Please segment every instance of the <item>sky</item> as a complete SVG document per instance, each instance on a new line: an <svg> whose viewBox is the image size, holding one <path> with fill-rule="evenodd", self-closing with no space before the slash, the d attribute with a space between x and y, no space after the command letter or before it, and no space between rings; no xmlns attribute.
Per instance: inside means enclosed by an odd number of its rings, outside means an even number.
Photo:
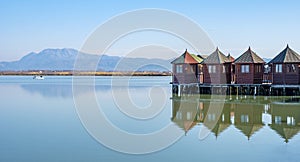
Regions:
<svg viewBox="0 0 300 162"><path fill-rule="evenodd" d="M256 53L262 57L272 58L285 48L287 44L300 54L300 23L299 19L300 15L300 1L286 0L287 1L271 0L262 1L258 0L245 1L235 0L218 1L214 0L203 1L199 0L183 1L160 0L144 1L119 1L113 0L109 1L55 0L29 0L25 1L17 0L4 0L0 2L0 61L11 61L20 59L23 56L31 52L38 52L44 49L51 48L71 48L80 49L88 37L102 24L113 17L129 11L146 8L155 8L164 9L176 12L185 16L191 19L198 24L207 34L216 46L225 54L230 53L235 57L239 56L250 46ZM148 44L155 43L154 34L150 32L130 36L121 41L108 51L108 55L123 55L128 51L125 47L130 47L139 46L142 39L149 39ZM173 50L180 54L187 48L183 45L179 46L174 45ZM168 42L177 42L176 38L162 34L158 37L171 41ZM162 55L152 56L155 57L165 57Z"/></svg>

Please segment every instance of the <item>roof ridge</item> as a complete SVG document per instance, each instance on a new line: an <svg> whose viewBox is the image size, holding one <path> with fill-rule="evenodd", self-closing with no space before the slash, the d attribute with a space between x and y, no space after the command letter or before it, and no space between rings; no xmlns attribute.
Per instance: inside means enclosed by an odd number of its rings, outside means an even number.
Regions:
<svg viewBox="0 0 300 162"><path fill-rule="evenodd" d="M221 63L222 59L221 58L221 53L219 49L218 48L217 46L217 58L218 58L217 62L220 63Z"/></svg>
<svg viewBox="0 0 300 162"><path fill-rule="evenodd" d="M254 58L252 57L256 54L250 49L250 47L249 45L250 54L252 61L253 62L254 62Z"/></svg>

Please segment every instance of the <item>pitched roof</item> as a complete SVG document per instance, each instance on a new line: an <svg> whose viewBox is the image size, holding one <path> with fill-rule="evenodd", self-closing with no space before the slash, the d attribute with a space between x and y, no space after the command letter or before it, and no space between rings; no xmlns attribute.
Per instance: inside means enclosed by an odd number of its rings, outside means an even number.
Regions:
<svg viewBox="0 0 300 162"><path fill-rule="evenodd" d="M256 54L256 53L252 51L250 47L248 47L250 48L235 60L235 63L265 63L263 59Z"/></svg>
<svg viewBox="0 0 300 162"><path fill-rule="evenodd" d="M294 51L287 45L287 47L282 51L274 58L270 61L268 62L271 63L289 63L300 62L300 55L298 54Z"/></svg>
<svg viewBox="0 0 300 162"><path fill-rule="evenodd" d="M183 54L171 62L171 64L187 63L190 64L197 63L201 63L203 60L204 59L194 54L191 54L186 50Z"/></svg>
<svg viewBox="0 0 300 162"><path fill-rule="evenodd" d="M239 124L234 126L241 131L244 135L248 137L248 139L256 132L261 128L263 127L263 124Z"/></svg>
<svg viewBox="0 0 300 162"><path fill-rule="evenodd" d="M283 139L284 137L284 139L286 143L290 141L289 140L293 138L293 136L294 136L299 133L300 129L300 127L298 126L289 126L285 124L280 125L272 124L270 125L271 129L275 130Z"/></svg>
<svg viewBox="0 0 300 162"><path fill-rule="evenodd" d="M227 62L231 62L231 60L226 56L217 48L216 50L205 59L204 59L203 63L206 64L222 64Z"/></svg>
<svg viewBox="0 0 300 162"><path fill-rule="evenodd" d="M197 123L195 119L187 120L187 119L185 120L174 118L172 121L180 128L185 131L186 134L189 130L191 130L196 124L197 126Z"/></svg>
<svg viewBox="0 0 300 162"><path fill-rule="evenodd" d="M220 135L222 132L230 126L230 123L217 123L213 129L211 130L215 135L216 136Z"/></svg>

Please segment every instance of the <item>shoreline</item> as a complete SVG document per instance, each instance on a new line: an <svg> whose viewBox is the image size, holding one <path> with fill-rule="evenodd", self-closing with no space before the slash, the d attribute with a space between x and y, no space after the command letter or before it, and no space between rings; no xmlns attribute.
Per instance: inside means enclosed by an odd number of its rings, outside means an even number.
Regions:
<svg viewBox="0 0 300 162"><path fill-rule="evenodd" d="M1 71L0 74L0 76L9 76L7 75L16 76L33 76L37 75L46 76L75 76L73 75L80 76L171 76L172 74L172 72L151 72L147 71L143 72L136 71L138 72L116 72L118 71L111 72L95 71L97 72L85 71Z"/></svg>

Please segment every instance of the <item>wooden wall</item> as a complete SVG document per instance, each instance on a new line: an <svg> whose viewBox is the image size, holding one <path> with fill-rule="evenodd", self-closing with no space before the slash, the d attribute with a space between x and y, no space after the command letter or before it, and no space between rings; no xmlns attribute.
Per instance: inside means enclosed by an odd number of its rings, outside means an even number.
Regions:
<svg viewBox="0 0 300 162"><path fill-rule="evenodd" d="M202 83L207 84L230 84L231 82L231 74L232 64L230 63L226 63L228 64L224 64L225 68L226 68L226 72L224 74L223 71L223 64L204 64L203 66L204 82ZM208 66L216 66L216 72L214 73L209 73Z"/></svg>
<svg viewBox="0 0 300 162"><path fill-rule="evenodd" d="M300 76L299 63L295 63L296 70L297 71L293 73L289 73L287 70L287 64L282 64L282 73L277 73L276 70L276 64L275 64L271 66L272 70L271 74L272 76L272 83L275 84L279 85L282 84L295 85L300 84Z"/></svg>
<svg viewBox="0 0 300 162"><path fill-rule="evenodd" d="M236 84L261 84L263 80L264 69L263 64L254 64L248 63L250 64L235 64L235 70L236 78L235 76L236 82ZM242 73L241 70L241 65L249 65L249 73ZM260 66L261 69L260 72L256 72L254 68L255 68L255 65Z"/></svg>
<svg viewBox="0 0 300 162"><path fill-rule="evenodd" d="M198 72L197 64L173 64L172 69L173 67L173 83L178 84L184 84L195 83L199 83ZM182 73L178 73L176 70L176 65L181 65L183 66L182 71ZM192 68L193 70L190 69Z"/></svg>

